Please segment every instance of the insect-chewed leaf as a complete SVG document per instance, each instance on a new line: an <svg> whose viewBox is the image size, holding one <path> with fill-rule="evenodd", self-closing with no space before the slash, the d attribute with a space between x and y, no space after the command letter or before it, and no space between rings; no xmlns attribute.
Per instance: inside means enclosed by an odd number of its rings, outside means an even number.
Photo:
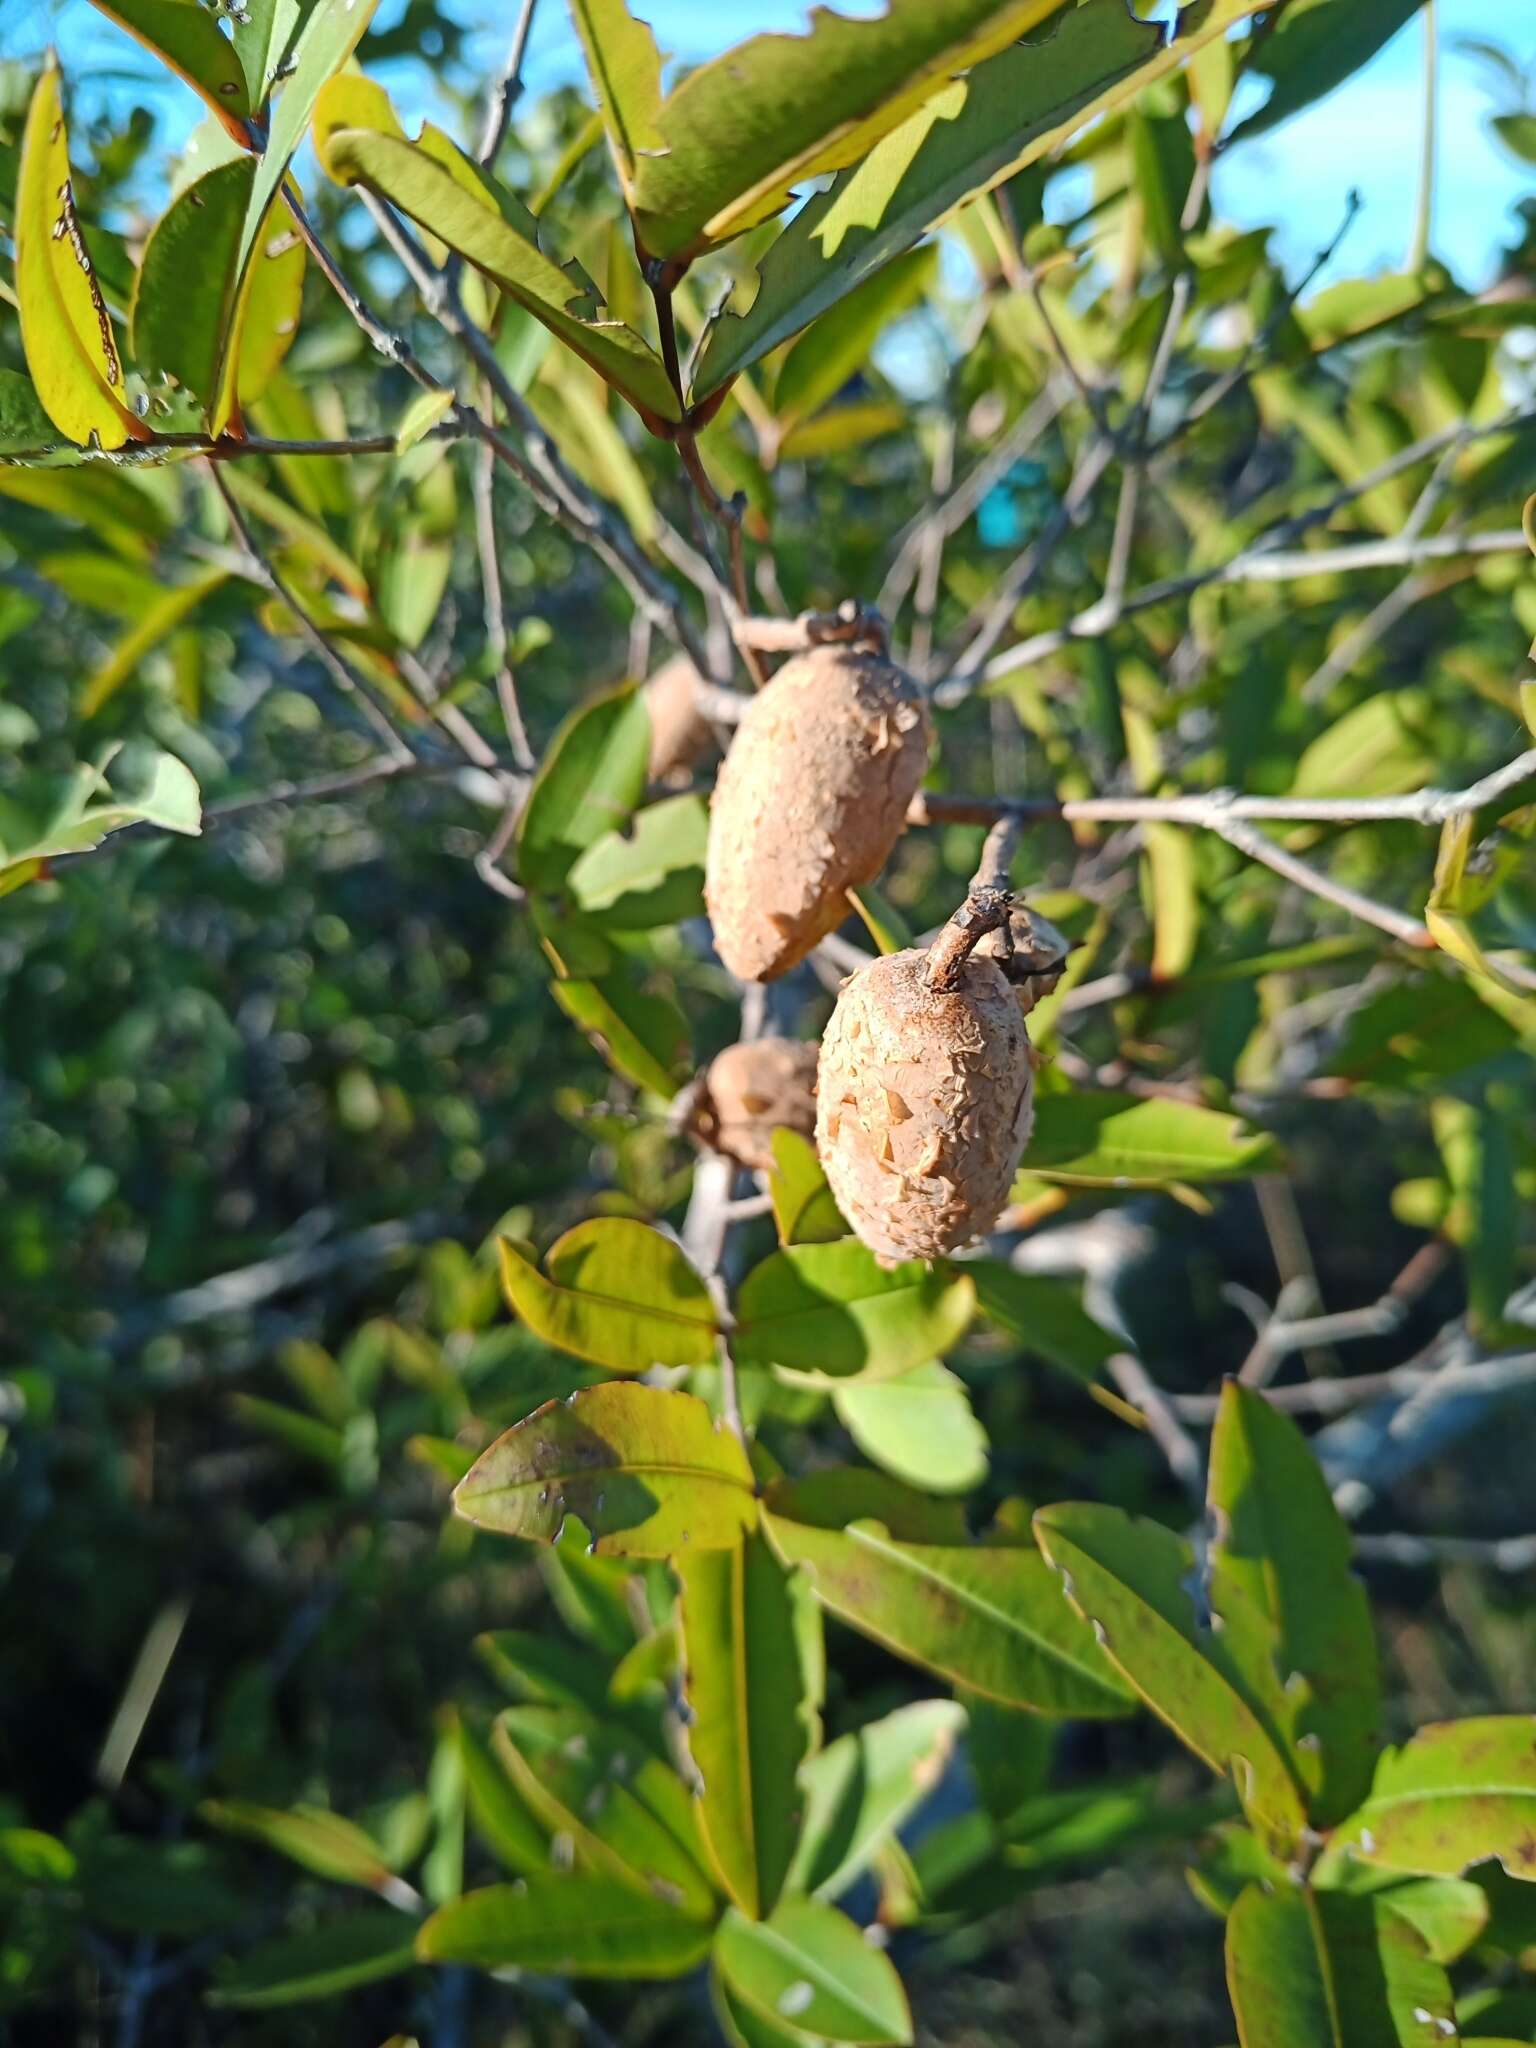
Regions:
<svg viewBox="0 0 1536 2048"><path fill-rule="evenodd" d="M581 1977L662 1978L684 1975L708 1953L713 1931L711 1921L695 1919L621 1879L589 1872L548 1873L472 1892L440 1908L420 1927L416 1953L422 1961L463 1964L488 1970L514 1968Z"/></svg>
<svg viewBox="0 0 1536 2048"><path fill-rule="evenodd" d="M385 126L340 125L358 114L354 95L348 95L333 108L322 102L316 117L316 140L326 171L341 184L360 184L393 204L488 277L584 359L650 421L677 421L682 410L661 358L639 334L621 322L595 320L596 297L589 280L563 266L541 248L535 219L520 202L429 122L414 143L405 138L391 113Z"/></svg>
<svg viewBox="0 0 1536 2048"><path fill-rule="evenodd" d="M732 1900L751 1918L770 1913L782 1889L795 1848L802 1806L797 1773L818 1742L824 1665L820 1617L803 1581L780 1562L759 1531L730 1549L694 1554L677 1561L681 1593L678 1615L689 1718L684 1733L699 1783L698 1813L709 1853Z"/></svg>
<svg viewBox="0 0 1536 2048"><path fill-rule="evenodd" d="M793 1888L835 1899L867 1866L878 1850L905 1822L940 1780L965 1722L965 1712L955 1700L937 1699L910 1704L839 1738L807 1763L802 1773L805 1813L791 1877Z"/></svg>
<svg viewBox="0 0 1536 2048"><path fill-rule="evenodd" d="M635 813L630 831L607 833L587 848L569 871L569 887L581 910L608 929L648 929L703 914L702 884L708 825L707 807L700 796L689 794L664 799Z"/></svg>
<svg viewBox="0 0 1536 2048"><path fill-rule="evenodd" d="M718 1324L706 1285L679 1246L648 1225L626 1218L596 1218L576 1226L550 1248L542 1275L532 1260L509 1240L501 1240L502 1277L510 1304L536 1334L565 1350L612 1370L640 1373L655 1365L699 1365L713 1362Z"/></svg>
<svg viewBox="0 0 1536 2048"><path fill-rule="evenodd" d="M219 29L212 13L185 0L92 0L96 6L162 60L204 99L234 140L249 151L256 146L247 121L255 105L237 50Z"/></svg>
<svg viewBox="0 0 1536 2048"><path fill-rule="evenodd" d="M1510 1876L1536 1882L1536 1716L1485 1716L1427 1725L1400 1748L1382 1753L1369 1796L1336 1830L1317 1868L1320 1878L1331 1875L1346 1857L1381 1868L1435 1876L1456 1876L1481 1861L1496 1857Z"/></svg>
<svg viewBox="0 0 1536 2048"><path fill-rule="evenodd" d="M860 1377L889 1379L943 1353L962 1338L974 1311L974 1292L963 1274L912 1261L886 1268L855 1238L833 1242L797 1244L772 1254L748 1274L738 1293L735 1352L739 1362L775 1367L826 1384Z"/></svg>
<svg viewBox="0 0 1536 2048"><path fill-rule="evenodd" d="M1383 1899L1289 1887L1271 1892L1254 1883L1244 1891L1228 1919L1227 1977L1243 2048L1415 2048L1457 2038L1452 1993L1443 1968L1431 1960L1420 1934Z"/></svg>
<svg viewBox="0 0 1536 2048"><path fill-rule="evenodd" d="M785 1898L766 1922L756 1923L732 1909L722 1922L716 1940L716 1962L727 1984L749 2009L769 2019L782 2018L822 2039L877 2048L899 2048L913 2039L911 2018L902 1984L887 1956L867 1944L855 1924L835 1908L811 1899Z"/></svg>
<svg viewBox="0 0 1536 2048"><path fill-rule="evenodd" d="M1166 48L1156 29L1113 0L1089 0L1058 15L1048 36L1003 50L929 98L797 214L762 261L759 291L745 315L722 311L709 331L691 391L695 404L825 312L965 201L1046 154L1079 124L1183 60L1190 49L1221 35L1248 9L1247 0L1221 0Z"/></svg>
<svg viewBox="0 0 1536 2048"><path fill-rule="evenodd" d="M500 1532L548 1542L556 1538L568 1512L582 1519L598 1554L667 1557L691 1548L729 1547L756 1521L758 1510L753 1476L740 1440L715 1425L703 1400L689 1394L618 1382L578 1392L563 1403L550 1402L500 1437L479 1459L455 1492L455 1508L467 1519Z"/></svg>
<svg viewBox="0 0 1536 2048"><path fill-rule="evenodd" d="M1278 1671L1263 1662L1263 1648L1273 1643L1273 1628L1232 1587L1227 1594L1220 1631L1202 1625L1192 1597L1194 1562L1189 1546L1167 1528L1107 1506L1079 1503L1044 1507L1033 1517L1037 1541L1061 1577L1069 1602L1090 1622L1108 1659L1177 1736L1218 1773L1233 1773L1248 1816L1272 1848L1283 1851L1298 1839L1306 1822L1301 1790L1285 1758L1286 1704Z"/></svg>
<svg viewBox="0 0 1536 2048"><path fill-rule="evenodd" d="M16 200L16 293L24 354L39 402L56 427L74 443L112 449L149 435L128 403L118 343L75 207L58 67L50 57L33 91L22 141Z"/></svg>
<svg viewBox="0 0 1536 2048"><path fill-rule="evenodd" d="M782 1558L805 1569L819 1600L840 1618L896 1653L992 1699L1054 1715L1114 1716L1130 1711L1130 1696L1085 1624L1068 1608L1045 1562L1031 1545L966 1543L959 1518L949 1527L935 1518L931 1504L888 1481L867 1489L868 1501L841 1497L826 1474L815 1482L777 1483L764 1498L764 1527Z"/></svg>
<svg viewBox="0 0 1536 2048"><path fill-rule="evenodd" d="M648 255L686 260L780 212L798 182L856 161L948 80L1006 47L1054 12L1058 0L892 0L877 18L851 21L829 10L817 11L808 34L756 36L696 70L651 113L657 140L634 163L629 197L638 239Z"/></svg>
<svg viewBox="0 0 1536 2048"><path fill-rule="evenodd" d="M1288 1734L1291 1762L1307 1791L1310 1815L1319 1827L1333 1826L1366 1795L1375 1758L1380 1702L1379 1676L1368 1599L1350 1568L1350 1539L1315 1458L1295 1425L1255 1392L1231 1380L1225 1387L1211 1448L1209 1494L1214 1536L1210 1551L1210 1598L1218 1615L1231 1586L1273 1625L1274 1641L1260 1644L1258 1653L1272 1666L1277 1659L1294 1713Z"/></svg>

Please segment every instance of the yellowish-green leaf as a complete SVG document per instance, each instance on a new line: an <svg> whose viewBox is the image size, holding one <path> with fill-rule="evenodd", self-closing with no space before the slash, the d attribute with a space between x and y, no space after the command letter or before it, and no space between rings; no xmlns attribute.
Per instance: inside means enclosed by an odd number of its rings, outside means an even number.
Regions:
<svg viewBox="0 0 1536 2048"><path fill-rule="evenodd" d="M572 11L627 202L634 198L637 159L668 147L656 121L662 101L660 54L648 25L632 17L625 0L572 0Z"/></svg>
<svg viewBox="0 0 1536 2048"><path fill-rule="evenodd" d="M86 719L94 716L133 674L144 657L182 625L201 604L228 581L227 569L207 569L186 583L168 588L122 637L107 658L91 675L80 698L79 715Z"/></svg>
<svg viewBox="0 0 1536 2048"><path fill-rule="evenodd" d="M709 1952L713 1924L695 1918L617 1878L573 1872L530 1875L519 1883L476 1890L440 1908L423 1924L417 1938L417 1958L429 1962L466 1965L486 1970L525 1969L538 1974L633 1979L685 1976Z"/></svg>
<svg viewBox="0 0 1536 2048"><path fill-rule="evenodd" d="M235 141L248 151L257 147L247 122L255 104L235 45L220 32L214 14L185 0L92 0L96 6L154 54L199 94Z"/></svg>
<svg viewBox="0 0 1536 2048"><path fill-rule="evenodd" d="M738 1363L771 1366L822 1385L863 1376L891 1378L944 1353L963 1336L974 1310L974 1291L964 1274L914 1261L886 1269L857 1239L829 1243L803 1243L782 1248L749 1272L739 1291L733 1347Z"/></svg>
<svg viewBox="0 0 1536 2048"><path fill-rule="evenodd" d="M1262 1171L1276 1162L1274 1139L1236 1117L1193 1104L1094 1091L1043 1094L1037 1101L1036 1126L1024 1159L1024 1177L1071 1186L1128 1187L1231 1179Z"/></svg>
<svg viewBox="0 0 1536 2048"><path fill-rule="evenodd" d="M1271 1891L1255 1883L1243 1892L1229 1918L1226 1945L1228 1983L1243 2048L1430 2048L1434 2042L1457 2039L1452 1992L1443 1968L1431 1960L1421 1935L1384 1900L1287 1886Z"/></svg>
<svg viewBox="0 0 1536 2048"><path fill-rule="evenodd" d="M794 1888L834 1899L857 1877L939 1783L966 1722L965 1712L956 1700L936 1699L906 1705L839 1738L807 1764L802 1773L805 1813L791 1879Z"/></svg>
<svg viewBox="0 0 1536 2048"><path fill-rule="evenodd" d="M337 1814L316 1806L300 1804L287 1811L240 1800L206 1801L199 1810L202 1817L220 1830L254 1840L283 1854L315 1875L376 1890L390 1874L379 1845L361 1828Z"/></svg>
<svg viewBox="0 0 1536 2048"><path fill-rule="evenodd" d="M920 1489L942 1494L969 1492L985 1479L988 1467L987 1432L974 1413L963 1381L935 1360L895 1378L875 1381L859 1380L835 1388L834 1403L838 1417L865 1456L896 1478Z"/></svg>
<svg viewBox="0 0 1536 2048"><path fill-rule="evenodd" d="M24 352L38 400L53 423L71 442L115 449L149 434L128 404L118 344L75 207L58 66L50 56L32 94L21 149L16 202L16 290ZM209 17L196 17L220 41Z"/></svg>
<svg viewBox="0 0 1536 2048"><path fill-rule="evenodd" d="M1185 973L1193 959L1199 935L1200 909L1195 834L1175 826L1150 822L1143 831L1154 931L1154 943L1151 970L1154 981L1174 981Z"/></svg>
<svg viewBox="0 0 1536 2048"><path fill-rule="evenodd" d="M718 1323L707 1287L679 1245L645 1223L625 1218L596 1218L575 1226L550 1248L542 1274L529 1253L504 1237L500 1241L502 1279L510 1306L543 1340L611 1370L638 1373L657 1365L702 1365L714 1361Z"/></svg>
<svg viewBox="0 0 1536 2048"><path fill-rule="evenodd" d="M768 1185L781 1245L830 1242L848 1238L849 1229L836 1204L812 1143L799 1133L782 1127L774 1130L770 1140L775 1162Z"/></svg>
<svg viewBox="0 0 1536 2048"><path fill-rule="evenodd" d="M858 1928L840 1911L813 1899L785 1898L766 1922L756 1923L733 1911L727 1913L716 1938L716 1964L733 1994L751 2010L769 2020L786 2019L816 2037L874 2048L900 2048L912 2040L912 2020L900 1978L884 1952L866 1943Z"/></svg>
<svg viewBox="0 0 1536 2048"><path fill-rule="evenodd" d="M739 1438L715 1425L705 1404L695 1396L621 1381L577 1392L565 1402L550 1402L507 1432L481 1456L455 1492L455 1507L465 1518L503 1533L553 1543L569 1513L582 1519L597 1554L667 1557L689 1548L729 1547L757 1520L754 1478Z"/></svg>

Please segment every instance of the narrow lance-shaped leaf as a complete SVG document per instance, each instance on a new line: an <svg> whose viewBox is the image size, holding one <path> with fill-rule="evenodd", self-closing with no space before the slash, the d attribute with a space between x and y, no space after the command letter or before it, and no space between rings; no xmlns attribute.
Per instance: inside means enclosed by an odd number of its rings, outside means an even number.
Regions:
<svg viewBox="0 0 1536 2048"><path fill-rule="evenodd" d="M632 16L625 0L573 0L571 8L627 202L634 198L637 158L667 148L656 119L662 102L660 55L649 27Z"/></svg>
<svg viewBox="0 0 1536 2048"><path fill-rule="evenodd" d="M247 120L256 105L236 48L220 31L214 14L185 0L92 0L97 7L164 62L202 97L233 139L248 151L256 146Z"/></svg>
<svg viewBox="0 0 1536 2048"><path fill-rule="evenodd" d="M685 1738L698 1781L698 1815L711 1858L731 1898L749 1917L758 1918L773 1910L796 1848L801 1809L799 1768L817 1746L824 1672L820 1616L803 1581L783 1565L755 1530L734 1548L682 1557L676 1563L682 1591L678 1612L688 1719Z"/></svg>
<svg viewBox="0 0 1536 2048"><path fill-rule="evenodd" d="M955 1700L937 1699L907 1705L838 1739L807 1763L802 1773L805 1811L791 1879L794 1888L834 1899L864 1870L883 1844L895 1834L940 1781L966 1721L965 1711Z"/></svg>
<svg viewBox="0 0 1536 2048"><path fill-rule="evenodd" d="M1278 1673L1260 1674L1261 1645L1273 1634L1233 1589L1228 1595L1221 1631L1200 1624L1190 1591L1195 1565L1189 1547L1170 1530L1110 1507L1078 1503L1054 1506L1038 1511L1033 1522L1041 1550L1060 1573L1071 1605L1092 1623L1105 1655L1181 1740L1218 1773L1232 1773L1250 1819L1277 1852L1298 1840L1306 1822L1302 1796L1283 1751L1284 1702Z"/></svg>
<svg viewBox="0 0 1536 2048"><path fill-rule="evenodd" d="M710 332L693 382L695 404L815 319L965 202L1050 152L1079 124L1175 66L1252 9L1249 0L1219 0L1215 8L1186 8L1179 39L1164 49L1159 32L1116 0L1089 0L1052 18L1047 34L994 56L936 93L796 215L762 262L759 292L746 314L721 313Z"/></svg>
<svg viewBox="0 0 1536 2048"><path fill-rule="evenodd" d="M1228 1179L1259 1172L1276 1162L1274 1139L1236 1117L1188 1103L1087 1090L1038 1096L1036 1122L1024 1169L1028 1178L1072 1186L1153 1186L1172 1181L1196 1182Z"/></svg>
<svg viewBox="0 0 1536 2048"><path fill-rule="evenodd" d="M128 404L122 363L113 327L75 209L58 67L51 56L33 91L22 141L16 206L16 293L24 352L37 397L50 419L73 442L115 449L149 434Z"/></svg>
<svg viewBox="0 0 1536 2048"><path fill-rule="evenodd" d="M765 1500L764 1527L782 1558L805 1569L819 1600L841 1620L908 1659L995 1700L1049 1714L1115 1717L1129 1710L1128 1694L1086 1627L1068 1608L1048 1567L1033 1547L965 1542L963 1523L936 1519L934 1504L870 1473L827 1473L811 1481L772 1486Z"/></svg>
<svg viewBox="0 0 1536 2048"><path fill-rule="evenodd" d="M685 260L781 211L797 182L855 161L949 79L1004 48L1054 12L1060 0L893 0L876 19L853 20L819 9L808 33L758 35L691 73L654 113L659 142L635 162L631 208L640 244L651 257Z"/></svg>
<svg viewBox="0 0 1536 2048"><path fill-rule="evenodd" d="M656 1365L700 1365L714 1360L717 1333L715 1311L704 1282L677 1243L649 1226L626 1218L597 1218L576 1226L551 1247L541 1274L530 1255L507 1239L500 1240L502 1278L510 1305L537 1335L571 1353L613 1370L638 1373Z"/></svg>
<svg viewBox="0 0 1536 2048"><path fill-rule="evenodd" d="M247 2010L261 2010L338 1994L397 1974L415 1965L414 1928L410 1920L395 1910L376 1908L329 1921L300 1933L283 1935L257 1945L218 1972L208 1996L212 2005Z"/></svg>
<svg viewBox="0 0 1536 2048"><path fill-rule="evenodd" d="M1210 1599L1219 1615L1230 1587L1273 1624L1274 1641L1261 1644L1259 1654L1280 1669L1292 1710L1290 1760L1307 1791L1310 1816L1319 1827L1331 1827L1355 1806L1369 1787L1376 1751L1380 1702L1379 1672L1367 1596L1350 1569L1350 1540L1319 1466L1297 1427L1259 1394L1230 1380L1224 1390L1211 1448L1209 1498L1213 1534L1210 1556Z"/></svg>
<svg viewBox="0 0 1536 2048"><path fill-rule="evenodd" d="M1228 1983L1243 2048L1428 2048L1457 2036L1452 1993L1443 1968L1431 1960L1422 1937L1385 1900L1292 1887L1271 1892L1253 1884L1240 1897L1229 1919L1226 1946Z"/></svg>
<svg viewBox="0 0 1536 2048"><path fill-rule="evenodd" d="M566 1403L550 1402L499 1438L477 1461L455 1492L455 1507L464 1518L504 1533L551 1543L569 1514L580 1516L597 1554L666 1557L685 1549L730 1546L757 1520L755 1485L743 1446L733 1433L716 1427L704 1402L689 1394L618 1382L577 1392Z"/></svg>

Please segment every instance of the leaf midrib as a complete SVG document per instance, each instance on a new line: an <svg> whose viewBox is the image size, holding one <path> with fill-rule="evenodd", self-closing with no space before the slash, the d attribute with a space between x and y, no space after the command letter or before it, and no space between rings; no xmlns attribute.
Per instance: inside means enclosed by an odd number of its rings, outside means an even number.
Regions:
<svg viewBox="0 0 1536 2048"><path fill-rule="evenodd" d="M655 1474L734 1487L750 1495L755 1491L753 1482L718 1468L666 1461L657 1461L644 1464L633 1463L607 1466L585 1466L568 1473L543 1473L463 1495L464 1500L480 1500L542 1488L568 1487L579 1481L594 1482Z"/></svg>

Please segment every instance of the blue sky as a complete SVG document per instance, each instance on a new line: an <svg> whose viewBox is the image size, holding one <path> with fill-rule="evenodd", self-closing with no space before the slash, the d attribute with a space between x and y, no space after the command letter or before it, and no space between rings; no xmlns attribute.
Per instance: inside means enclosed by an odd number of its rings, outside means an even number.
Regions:
<svg viewBox="0 0 1536 2048"><path fill-rule="evenodd" d="M1302 267L1335 229L1350 185L1359 187L1365 204L1338 262L1349 275L1400 266L1410 243L1417 184L1421 112L1423 28L1416 18L1364 70L1315 107L1233 151L1218 168L1215 195L1220 212L1244 225L1278 222L1285 260ZM1478 36L1507 44L1522 63L1536 59L1536 7L1531 0L1440 0L1440 140L1433 247L1464 284L1486 282L1500 244L1512 237L1514 202L1536 194L1536 167L1518 165L1488 139L1485 122L1492 105L1477 66L1454 47L1461 37ZM102 93L124 94L141 68L137 48L80 0L0 0L0 51L21 57L56 40L80 91L84 67L94 68ZM663 49L695 61L760 30L804 27L804 0L632 0L636 11L651 20ZM532 93L580 74L582 63L563 0L541 0L525 75ZM514 12L512 1L457 0L462 20L478 24L469 46L477 70L493 71ZM189 96L172 85L154 98L171 148L198 111ZM399 94L404 112L430 91L419 72ZM883 0L840 0L846 13L878 13ZM395 13L398 0L382 0L381 23Z"/></svg>

